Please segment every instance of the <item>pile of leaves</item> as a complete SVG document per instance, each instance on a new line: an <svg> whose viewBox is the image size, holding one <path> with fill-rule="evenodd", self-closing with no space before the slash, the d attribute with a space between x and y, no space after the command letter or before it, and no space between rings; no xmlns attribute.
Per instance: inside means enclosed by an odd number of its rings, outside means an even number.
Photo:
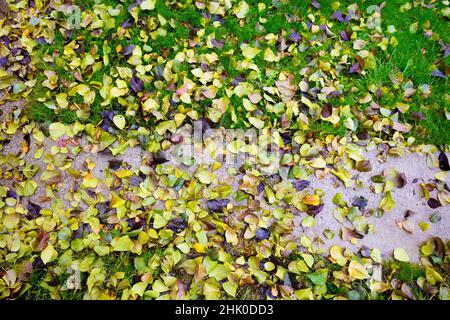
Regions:
<svg viewBox="0 0 450 320"><path fill-rule="evenodd" d="M316 216L324 209L324 191L310 187L311 176L335 175L347 188L360 183L351 172L371 172L371 164L363 156L364 150L384 149L383 156L404 156L406 146L427 156L429 167L441 169L430 183L422 183L423 197L433 209L450 204L446 173L449 169L446 153L450 139L448 80L448 2L403 1L401 5L366 1L361 4L320 1L170 1L160 0L116 1L63 1L22 0L9 3L14 19L0 19L0 87L5 101L26 99L27 107L19 109L0 126L0 141L2 145L13 136L24 135L20 155L1 155L0 220L0 298L173 299L266 298L279 299L449 299L449 244L436 237L421 246L421 266L411 265L404 249L396 248L390 261L383 261L379 249L362 247L357 253L336 245L325 252L321 238L294 237L295 216L301 215L302 228L313 228ZM226 179L218 173L220 162L207 167L193 163L173 164L163 155L182 141L180 132L198 120L213 128L257 128L262 132L258 147L241 141L227 146L228 153L243 149L255 158L257 164L228 170ZM374 230L364 217L388 213L396 205L390 193L406 183L403 173L387 171L372 177L371 191L383 195L378 207L369 209L363 197L346 202L339 193L333 198L335 219L353 226L341 228L341 239L353 242ZM273 171L270 156L257 150L268 143L282 150L281 170ZM146 154L134 169L119 158L137 146ZM106 154L114 157L101 180L97 174L95 157ZM81 170L75 169L75 159L85 153L94 156L84 161ZM407 25L391 24L400 14L414 21ZM69 177L74 181L67 190L63 187ZM401 228L409 230L407 214ZM36 165L35 160L40 158L46 166ZM335 236L330 230L323 235L328 238Z"/></svg>

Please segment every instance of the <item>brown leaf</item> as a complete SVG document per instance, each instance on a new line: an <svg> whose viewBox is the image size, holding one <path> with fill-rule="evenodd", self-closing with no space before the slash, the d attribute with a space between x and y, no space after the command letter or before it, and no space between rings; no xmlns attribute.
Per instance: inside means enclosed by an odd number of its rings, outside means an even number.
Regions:
<svg viewBox="0 0 450 320"><path fill-rule="evenodd" d="M372 169L371 165L370 160L363 160L356 162L355 169L361 172L368 172L372 170Z"/></svg>
<svg viewBox="0 0 450 320"><path fill-rule="evenodd" d="M398 173L396 177L396 184L398 188L402 188L407 184L407 180L405 174L403 173Z"/></svg>
<svg viewBox="0 0 450 320"><path fill-rule="evenodd" d="M357 239L361 239L365 237L364 236L353 229L347 227L343 227L342 229L341 227L341 238L345 241L350 241L355 238Z"/></svg>

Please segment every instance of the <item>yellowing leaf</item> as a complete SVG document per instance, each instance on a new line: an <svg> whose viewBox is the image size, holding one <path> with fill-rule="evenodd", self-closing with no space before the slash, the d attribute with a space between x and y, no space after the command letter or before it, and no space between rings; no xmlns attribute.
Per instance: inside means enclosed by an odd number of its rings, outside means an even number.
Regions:
<svg viewBox="0 0 450 320"><path fill-rule="evenodd" d="M125 117L122 115L116 115L113 117L113 121L116 126L121 130L125 127L126 123Z"/></svg>
<svg viewBox="0 0 450 320"><path fill-rule="evenodd" d="M429 241L421 247L421 251L425 256L429 256L434 253L435 247L432 241Z"/></svg>
<svg viewBox="0 0 450 320"><path fill-rule="evenodd" d="M237 284L234 284L228 281L224 283L223 282L222 288L223 286L224 291L231 296L235 297L237 292L238 286Z"/></svg>
<svg viewBox="0 0 450 320"><path fill-rule="evenodd" d="M159 229L163 227L168 223L167 219L165 219L163 215L159 214L155 214L154 219L153 226L155 229Z"/></svg>
<svg viewBox="0 0 450 320"><path fill-rule="evenodd" d="M33 195L38 186L36 182L32 180L28 180L24 182L23 193L24 196L29 196Z"/></svg>
<svg viewBox="0 0 450 320"><path fill-rule="evenodd" d="M263 128L265 123L261 119L254 117L249 117L248 119L250 123L258 129L262 129Z"/></svg>
<svg viewBox="0 0 450 320"><path fill-rule="evenodd" d="M47 247L41 252L41 258L44 264L46 264L56 258L58 254L51 243L48 243Z"/></svg>
<svg viewBox="0 0 450 320"><path fill-rule="evenodd" d="M96 188L98 184L99 181L97 177L96 177L91 174L87 174L83 179L82 185L82 188Z"/></svg>
<svg viewBox="0 0 450 320"><path fill-rule="evenodd" d="M365 266L356 261L351 261L348 268L349 275L354 279L361 280L365 279L370 277L367 271Z"/></svg>
<svg viewBox="0 0 450 320"><path fill-rule="evenodd" d="M116 171L115 174L119 179L125 178L129 177L133 175L133 172L130 170L124 169L122 170Z"/></svg>
<svg viewBox="0 0 450 320"><path fill-rule="evenodd" d="M111 245L113 249L113 251L130 251L133 249L134 245L132 241L129 237L128 235L125 236L112 238Z"/></svg>
<svg viewBox="0 0 450 320"><path fill-rule="evenodd" d="M304 204L313 206L317 206L320 204L320 200L319 196L315 194L313 195L312 195L307 194L303 196L302 201Z"/></svg>
<svg viewBox="0 0 450 320"><path fill-rule="evenodd" d="M245 58L249 59L253 59L256 55L260 53L261 50L257 48L252 47L247 44L243 44L241 47L242 53Z"/></svg>
<svg viewBox="0 0 450 320"><path fill-rule="evenodd" d="M124 200L119 196L115 193L113 193L112 196L110 203L111 208L118 208L125 204L125 200Z"/></svg>
<svg viewBox="0 0 450 320"><path fill-rule="evenodd" d="M280 58L274 54L274 53L269 47L265 49L264 54L264 60L270 62L276 62L280 60Z"/></svg>
<svg viewBox="0 0 450 320"><path fill-rule="evenodd" d="M59 122L55 122L49 125L49 131L50 135L54 140L62 136L66 133L66 130L65 125Z"/></svg>
<svg viewBox="0 0 450 320"><path fill-rule="evenodd" d="M324 159L322 158L316 158L309 164L314 168L324 168L326 167L326 163Z"/></svg>
<svg viewBox="0 0 450 320"><path fill-rule="evenodd" d="M399 261L405 262L409 262L409 257L405 249L401 248L396 248L394 251L394 258Z"/></svg>
<svg viewBox="0 0 450 320"><path fill-rule="evenodd" d="M139 295L141 297L143 296L146 289L148 285L148 283L144 282L139 282L135 284L134 284L132 288L131 289L132 294Z"/></svg>
<svg viewBox="0 0 450 320"><path fill-rule="evenodd" d="M391 211L395 205L395 202L392 197L391 192L386 192L383 198L381 199L379 207L384 211L387 212Z"/></svg>
<svg viewBox="0 0 450 320"><path fill-rule="evenodd" d="M227 228L225 233L226 241L233 245L237 245L238 243L238 237L236 233L233 229L229 228Z"/></svg>
<svg viewBox="0 0 450 320"><path fill-rule="evenodd" d="M332 246L330 249L330 255L333 260L338 264L342 266L343 266L348 262L342 254L343 248L339 246Z"/></svg>
<svg viewBox="0 0 450 320"><path fill-rule="evenodd" d="M309 215L305 217L302 221L302 226L306 228L312 228L315 224L316 223L314 217L313 217Z"/></svg>
<svg viewBox="0 0 450 320"><path fill-rule="evenodd" d="M436 271L432 268L428 266L426 266L426 276L427 282L431 284L431 285L435 285L438 282L443 282L443 279L441 275Z"/></svg>
<svg viewBox="0 0 450 320"><path fill-rule="evenodd" d="M17 214L10 214L3 216L2 224L7 228L9 229L13 229L19 224L20 220L20 216Z"/></svg>
<svg viewBox="0 0 450 320"><path fill-rule="evenodd" d="M140 5L141 9L144 10L154 10L155 8L156 0L144 0Z"/></svg>
<svg viewBox="0 0 450 320"><path fill-rule="evenodd" d="M240 1L238 5L234 8L233 12L236 16L238 19L242 19L245 18L245 17L249 11L250 8L248 4L244 1Z"/></svg>
<svg viewBox="0 0 450 320"><path fill-rule="evenodd" d="M205 184L209 184L217 180L217 175L208 171L204 170L200 171L195 176L199 179L201 183Z"/></svg>

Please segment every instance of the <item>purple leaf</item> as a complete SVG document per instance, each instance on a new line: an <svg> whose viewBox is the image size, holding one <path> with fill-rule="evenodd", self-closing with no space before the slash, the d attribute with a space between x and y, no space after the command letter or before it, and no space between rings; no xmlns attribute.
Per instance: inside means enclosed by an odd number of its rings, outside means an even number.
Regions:
<svg viewBox="0 0 450 320"><path fill-rule="evenodd" d="M341 96L343 95L343 91L341 90L337 91L333 91L328 94L327 98L330 98L328 99L335 97Z"/></svg>
<svg viewBox="0 0 450 320"><path fill-rule="evenodd" d="M441 204L439 200L432 198L430 198L427 203L428 203L429 207L433 209L435 209L441 206Z"/></svg>
<svg viewBox="0 0 450 320"><path fill-rule="evenodd" d="M18 56L17 55L21 54L22 50L23 49L18 48L14 48L11 50L11 54L14 56Z"/></svg>
<svg viewBox="0 0 450 320"><path fill-rule="evenodd" d="M162 70L161 66L157 66L156 69L155 76L157 80L162 80L164 78L163 69Z"/></svg>
<svg viewBox="0 0 450 320"><path fill-rule="evenodd" d="M340 38L344 41L350 41L350 32L346 31L341 31L340 34Z"/></svg>
<svg viewBox="0 0 450 320"><path fill-rule="evenodd" d="M412 118L414 118L415 120L422 121L420 120L425 120L426 118L422 112L414 112L411 114Z"/></svg>
<svg viewBox="0 0 450 320"><path fill-rule="evenodd" d="M439 162L439 168L444 171L449 171L450 169L450 167L448 159L446 155L443 151L441 151L438 158Z"/></svg>
<svg viewBox="0 0 450 320"><path fill-rule="evenodd" d="M29 53L23 52L23 56L25 56L18 62L22 65L26 65L30 63L31 61L31 59L29 55L27 54Z"/></svg>
<svg viewBox="0 0 450 320"><path fill-rule="evenodd" d="M333 13L332 18L335 18L333 19L338 20L340 22L347 22L349 21L349 17L344 17L343 13L341 11L337 10Z"/></svg>
<svg viewBox="0 0 450 320"><path fill-rule="evenodd" d="M258 194L258 195L262 193L264 190L264 185L265 184L261 183L257 186Z"/></svg>
<svg viewBox="0 0 450 320"><path fill-rule="evenodd" d="M233 80L232 82L233 86L237 86L239 83L244 81L243 77L239 75L240 76L236 76Z"/></svg>
<svg viewBox="0 0 450 320"><path fill-rule="evenodd" d="M9 198L13 198L17 200L18 198L16 191L12 190L8 190L6 194L7 197Z"/></svg>
<svg viewBox="0 0 450 320"><path fill-rule="evenodd" d="M292 183L297 190L300 191L304 190L306 188L310 185L310 182L306 180L297 180L293 182Z"/></svg>
<svg viewBox="0 0 450 320"><path fill-rule="evenodd" d="M134 230L139 229L145 226L146 225L146 221L145 219L136 217L137 218L131 218L126 220L128 224L129 228L130 226L131 230Z"/></svg>
<svg viewBox="0 0 450 320"><path fill-rule="evenodd" d="M0 37L0 41L4 43L5 47L9 48L9 46L11 42L11 41L8 36L5 35Z"/></svg>
<svg viewBox="0 0 450 320"><path fill-rule="evenodd" d="M321 110L321 114L323 118L327 118L331 116L332 114L332 110L333 112L331 104L328 103L324 105Z"/></svg>
<svg viewBox="0 0 450 320"><path fill-rule="evenodd" d="M291 33L289 37L289 40L293 42L297 42L301 40L302 36L301 38L301 35L294 31L294 32Z"/></svg>
<svg viewBox="0 0 450 320"><path fill-rule="evenodd" d="M445 79L446 77L447 76L438 69L436 69L430 74L434 77L440 77Z"/></svg>
<svg viewBox="0 0 450 320"><path fill-rule="evenodd" d="M176 217L169 222L169 228L176 233L179 233L184 230L187 226L187 224L183 219Z"/></svg>
<svg viewBox="0 0 450 320"><path fill-rule="evenodd" d="M360 63L356 63L352 65L349 70L349 73L352 74L357 73L355 74L360 74L362 70L360 65L358 64Z"/></svg>
<svg viewBox="0 0 450 320"><path fill-rule="evenodd" d="M135 93L144 91L144 84L142 80L136 76L133 76L131 79L131 88Z"/></svg>
<svg viewBox="0 0 450 320"><path fill-rule="evenodd" d="M134 24L134 18L129 18L129 19L122 23L121 27L125 29L132 27Z"/></svg>
<svg viewBox="0 0 450 320"><path fill-rule="evenodd" d="M223 49L225 41L222 39L218 41L214 38L211 41L211 42L215 48L222 49Z"/></svg>
<svg viewBox="0 0 450 320"><path fill-rule="evenodd" d="M208 209L214 212L222 212L224 207L226 207L230 200L228 199L218 199L214 200L209 200L207 203Z"/></svg>
<svg viewBox="0 0 450 320"><path fill-rule="evenodd" d="M127 56L131 55L134 49L135 49L135 45L131 44L131 45L126 46L121 49L120 54L126 56Z"/></svg>
<svg viewBox="0 0 450 320"><path fill-rule="evenodd" d="M29 202L27 206L28 213L27 213L26 217L28 220L32 220L38 218L40 215L41 207L38 205L31 202Z"/></svg>
<svg viewBox="0 0 450 320"><path fill-rule="evenodd" d="M360 196L353 199L352 205L358 207L360 211L364 211L368 203L368 199L365 198L361 196Z"/></svg>
<svg viewBox="0 0 450 320"><path fill-rule="evenodd" d="M291 143L292 142L292 138L290 134L287 132L282 132L284 133L280 133L280 135L282 139L284 144L287 145Z"/></svg>
<svg viewBox="0 0 450 320"><path fill-rule="evenodd" d="M155 155L154 156L154 163L157 164L162 164L168 161L163 152L159 152Z"/></svg>
<svg viewBox="0 0 450 320"><path fill-rule="evenodd" d="M113 160L108 160L109 165L107 166L112 170L117 170L122 166L123 160L117 159L111 159Z"/></svg>
<svg viewBox="0 0 450 320"><path fill-rule="evenodd" d="M309 206L307 210L307 214L314 216L315 216L323 210L324 206L324 204L320 204L316 206Z"/></svg>
<svg viewBox="0 0 450 320"><path fill-rule="evenodd" d="M256 231L255 240L259 241L264 239L268 239L270 236L270 230L264 228L260 228Z"/></svg>
<svg viewBox="0 0 450 320"><path fill-rule="evenodd" d="M317 0L312 0L311 3L312 6L317 9L320 9L321 7L320 3L317 2Z"/></svg>
<svg viewBox="0 0 450 320"><path fill-rule="evenodd" d="M36 37L35 41L40 44L43 45L47 45L49 44L45 39L43 36L41 36L37 38Z"/></svg>
<svg viewBox="0 0 450 320"><path fill-rule="evenodd" d="M209 66L205 63L201 63L200 68L201 66L202 71L207 72L209 70Z"/></svg>

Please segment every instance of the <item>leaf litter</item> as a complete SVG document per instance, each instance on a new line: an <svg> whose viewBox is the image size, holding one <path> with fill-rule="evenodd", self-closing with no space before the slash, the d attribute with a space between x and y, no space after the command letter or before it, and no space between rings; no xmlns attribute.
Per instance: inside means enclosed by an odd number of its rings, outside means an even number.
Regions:
<svg viewBox="0 0 450 320"><path fill-rule="evenodd" d="M429 105L428 98L447 81L448 38L432 29L429 21L413 24L403 31L383 24L384 3L363 8L356 4L331 3L330 10L316 0L304 7L276 1L188 2L148 0L99 3L92 1L45 5L43 1L9 4L18 20L0 19L0 71L2 103L25 98L28 107L17 109L1 121L0 252L0 297L4 299L23 297L38 298L31 293L33 274L45 272L38 284L47 298L62 299L80 292L84 299L216 299L225 297L287 299L352 299L369 298L414 299L420 297L448 299L449 244L438 238L429 238L420 248L421 266L407 265L411 259L405 248L393 248L391 257L384 257L376 247L353 251L343 246L326 247L325 241L337 235L344 241L356 245L377 231L369 218L384 219L397 209L396 191L418 183L404 173L392 169L375 172L376 164L365 157L366 152L377 151L378 161L388 163L410 152L427 156L426 167L437 170L434 178L419 183L422 202L446 215L450 201L448 182L448 134L444 131L438 147L427 141L431 113L418 111L416 105ZM186 160L181 164L170 161L170 154L184 138L183 131L199 120L218 128L263 130L263 138L284 150L281 169L271 173L270 158L259 157L255 167L225 168L215 163L209 167ZM403 69L396 67L383 76L380 59L400 45L397 37L420 30L428 41L440 44L439 58L430 64L427 80L413 78ZM332 179L334 185L348 189L365 188L380 198L376 205L360 194L346 199L337 192L332 199L312 181ZM437 3L428 6L412 1L399 7L401 13L417 8L448 20L448 3ZM305 235L319 225L321 217L331 211L340 228L323 231L325 239ZM410 234L416 233L409 214L395 225ZM7 153L11 138L20 138L20 153ZM236 153L241 150L238 140L227 145L224 152ZM74 5L81 7L79 26L72 24ZM441 214L433 211L428 220L433 224L441 224ZM95 158L109 156L109 165L102 167ZM431 226L423 220L418 225L423 233ZM296 223L305 231L295 238ZM406 268L416 268L409 278L404 275ZM205 149L214 150L214 145L206 140ZM361 177L372 176L363 185ZM448 122L448 93L445 112Z"/></svg>

